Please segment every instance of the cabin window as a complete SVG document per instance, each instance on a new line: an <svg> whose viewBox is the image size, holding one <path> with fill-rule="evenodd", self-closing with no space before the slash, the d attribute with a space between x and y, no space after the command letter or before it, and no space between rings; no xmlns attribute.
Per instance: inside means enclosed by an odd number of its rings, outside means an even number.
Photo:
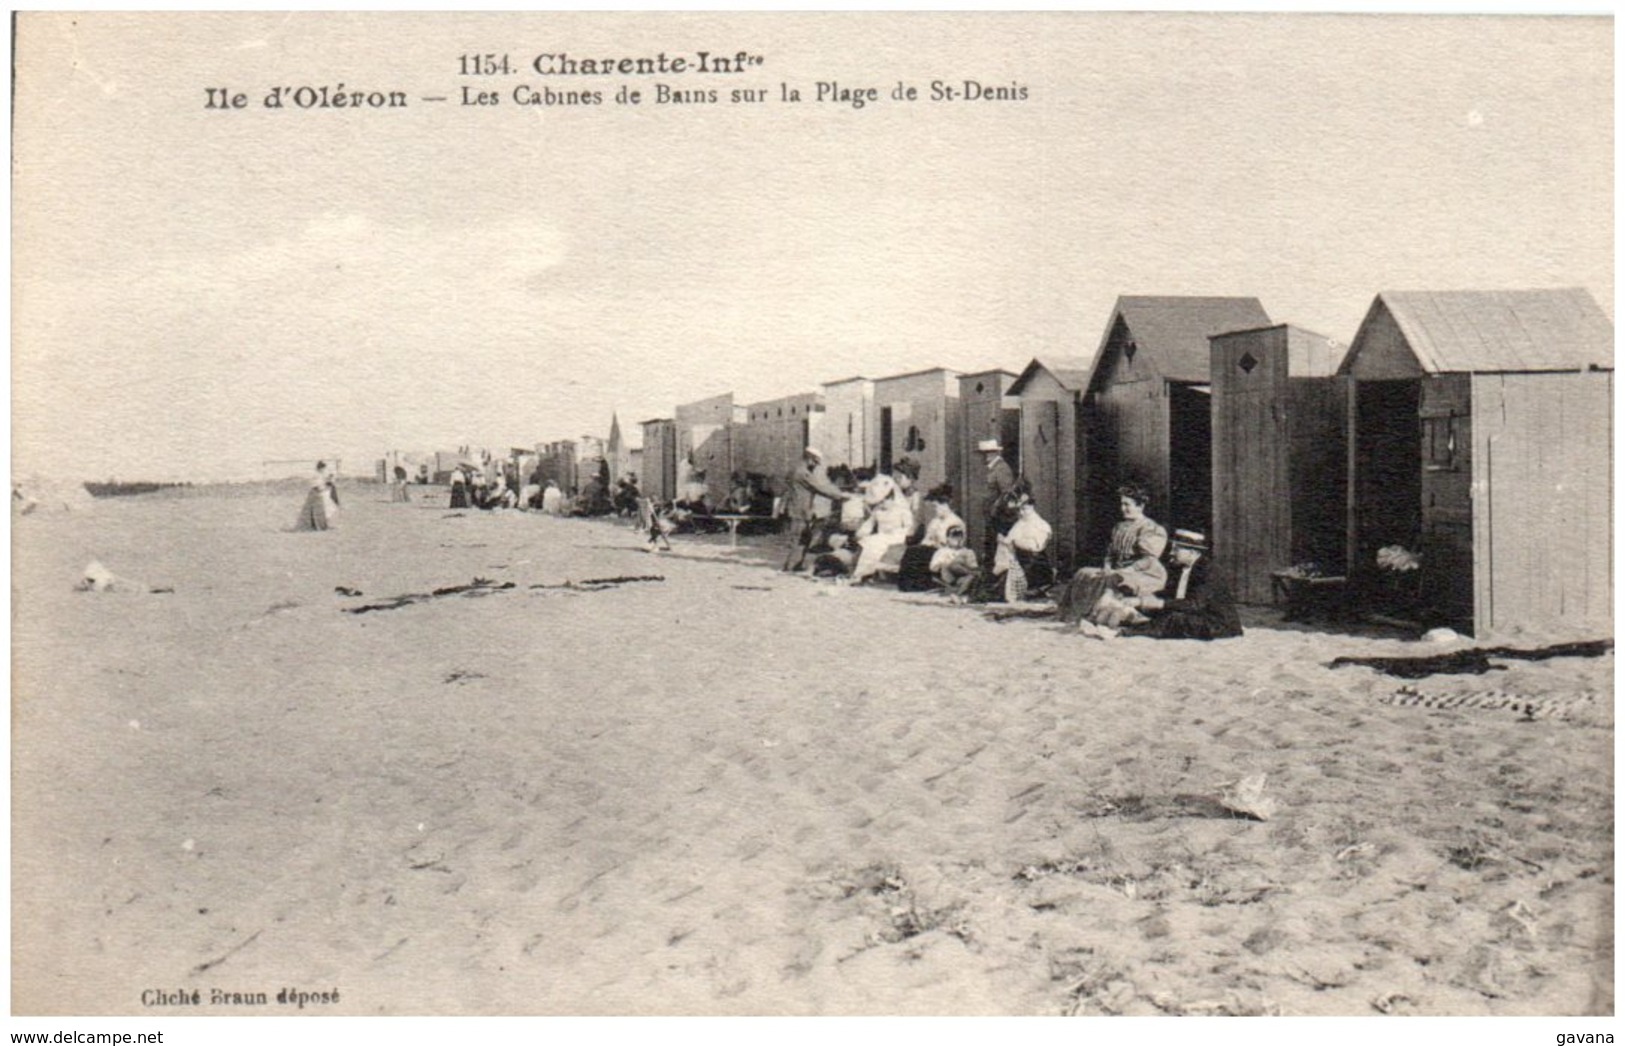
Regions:
<svg viewBox="0 0 1625 1046"><path fill-rule="evenodd" d="M1459 471L1461 456L1459 419L1456 414L1422 418L1424 466L1431 471Z"/></svg>
<svg viewBox="0 0 1625 1046"><path fill-rule="evenodd" d="M926 443L917 426L910 425L905 440L905 450L909 452L919 452L925 449Z"/></svg>
<svg viewBox="0 0 1625 1046"><path fill-rule="evenodd" d="M1258 360L1249 352L1243 354L1237 362L1238 367L1242 370L1243 373L1250 374L1253 369L1258 365Z"/></svg>

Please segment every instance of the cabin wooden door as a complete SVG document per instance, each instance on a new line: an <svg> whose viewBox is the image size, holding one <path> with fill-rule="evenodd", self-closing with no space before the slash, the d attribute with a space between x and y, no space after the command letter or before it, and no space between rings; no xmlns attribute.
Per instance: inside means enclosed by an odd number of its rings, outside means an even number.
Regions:
<svg viewBox="0 0 1625 1046"><path fill-rule="evenodd" d="M960 401L963 420L960 430L959 476L954 478L956 511L966 522L968 547L981 550L986 530L982 508L988 496L986 457L977 449L980 442L989 439L998 440L1004 448L1002 457L1015 468L1018 458L1016 449L1002 431L1002 383L991 376L971 382L969 378L961 380Z"/></svg>
<svg viewBox="0 0 1625 1046"><path fill-rule="evenodd" d="M1021 446L1021 472L1031 486L1035 504L1040 515L1053 526L1060 518L1060 484L1059 461L1060 457L1059 404L1053 400L1024 400L1021 406L1022 431Z"/></svg>
<svg viewBox="0 0 1625 1046"><path fill-rule="evenodd" d="M1419 411L1421 428L1423 605L1453 624L1471 626L1473 617L1474 567L1473 549L1470 379L1466 375L1437 375L1423 379Z"/></svg>

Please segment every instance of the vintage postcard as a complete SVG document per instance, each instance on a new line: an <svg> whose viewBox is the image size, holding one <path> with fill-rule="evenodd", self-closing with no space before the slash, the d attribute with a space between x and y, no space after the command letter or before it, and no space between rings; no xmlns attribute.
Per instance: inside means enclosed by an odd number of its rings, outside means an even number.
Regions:
<svg viewBox="0 0 1625 1046"><path fill-rule="evenodd" d="M193 1016L1538 1016L1557 1034L1599 1034L1613 1014L1613 21L1608 17L1100 13L544 14L20 12L13 21L11 1013L38 1029L96 1016L143 1035Z"/></svg>

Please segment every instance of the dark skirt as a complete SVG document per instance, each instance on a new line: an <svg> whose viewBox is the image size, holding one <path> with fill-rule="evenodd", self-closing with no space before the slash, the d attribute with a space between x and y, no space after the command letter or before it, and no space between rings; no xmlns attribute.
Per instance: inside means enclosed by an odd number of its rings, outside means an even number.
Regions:
<svg viewBox="0 0 1625 1046"><path fill-rule="evenodd" d="M466 485L461 483L452 483L449 508L470 508Z"/></svg>
<svg viewBox="0 0 1625 1046"><path fill-rule="evenodd" d="M1109 586L1111 576L1103 571L1097 569L1080 571L1062 591L1057 601L1057 611L1059 619L1069 624L1075 624L1092 614L1096 605Z"/></svg>
<svg viewBox="0 0 1625 1046"><path fill-rule="evenodd" d="M1016 549L1014 554L1026 577L1026 588L1029 596L1043 595L1055 584L1055 572L1046 552L1034 553Z"/></svg>
<svg viewBox="0 0 1625 1046"><path fill-rule="evenodd" d="M936 550L934 547L923 545L905 546L897 578L899 591L912 592L930 591L937 587L937 581L930 569L930 563Z"/></svg>
<svg viewBox="0 0 1625 1046"><path fill-rule="evenodd" d="M299 531L319 531L329 529L323 494L320 489L311 489L307 495L301 509L294 530Z"/></svg>

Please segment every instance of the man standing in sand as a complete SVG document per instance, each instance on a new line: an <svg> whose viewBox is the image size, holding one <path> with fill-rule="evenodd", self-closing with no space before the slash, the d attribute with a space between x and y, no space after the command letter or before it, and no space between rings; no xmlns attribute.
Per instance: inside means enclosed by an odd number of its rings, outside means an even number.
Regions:
<svg viewBox="0 0 1625 1046"><path fill-rule="evenodd" d="M849 497L830 481L819 450L809 446L804 452L802 465L794 470L788 478L787 510L790 520L790 544L782 569L786 572L800 571L808 551L825 518L830 515L833 505Z"/></svg>
<svg viewBox="0 0 1625 1046"><path fill-rule="evenodd" d="M1002 510L1005 498L1016 486L1016 477L1011 467L1002 457L1002 448L997 439L985 439L978 442L978 450L983 454L986 465L986 494L982 505L985 528L982 557L982 563L992 564L998 537L1009 530L1015 519L1014 515L1005 516Z"/></svg>

